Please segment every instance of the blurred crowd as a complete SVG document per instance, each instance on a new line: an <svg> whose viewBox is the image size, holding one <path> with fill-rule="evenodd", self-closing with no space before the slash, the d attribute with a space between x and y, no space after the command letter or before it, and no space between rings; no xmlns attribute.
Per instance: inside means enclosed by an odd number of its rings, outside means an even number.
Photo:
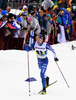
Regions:
<svg viewBox="0 0 76 100"><path fill-rule="evenodd" d="M54 5L54 3L52 0L50 3L49 0L45 0L44 2L43 0L42 6L38 8L37 6L29 5L28 8L25 4L23 7L21 11L18 15L16 14L10 13L11 9L11 7L7 5L5 9L3 8L0 9L0 50L4 50L13 49L22 50L24 42L29 42L29 40L31 32L34 32L34 42L35 40L36 35L41 34L43 35L43 41L46 42L51 45L53 44L60 43L68 41L71 41L76 39L76 6L72 6L70 3L67 8L61 7L57 6L59 5ZM46 3L47 1L47 5ZM49 6L48 4L49 3Z"/></svg>

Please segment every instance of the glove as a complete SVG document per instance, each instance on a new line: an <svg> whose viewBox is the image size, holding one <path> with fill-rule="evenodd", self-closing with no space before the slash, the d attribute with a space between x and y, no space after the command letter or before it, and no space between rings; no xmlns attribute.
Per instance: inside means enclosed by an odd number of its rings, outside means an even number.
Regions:
<svg viewBox="0 0 76 100"><path fill-rule="evenodd" d="M58 58L54 58L55 62L56 61L60 60Z"/></svg>

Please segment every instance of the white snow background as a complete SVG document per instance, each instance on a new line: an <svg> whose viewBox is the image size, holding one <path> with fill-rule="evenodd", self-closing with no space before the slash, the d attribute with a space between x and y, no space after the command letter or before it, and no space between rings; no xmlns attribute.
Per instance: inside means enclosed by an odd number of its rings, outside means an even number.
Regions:
<svg viewBox="0 0 76 100"><path fill-rule="evenodd" d="M72 43L75 47L76 45L76 41L71 41L73 42L69 42L60 44L52 45L53 49L54 48L58 58L59 58L59 61L57 62L68 83L70 87L71 88L68 88L57 66L54 60L53 55L51 51L48 51L48 55L49 63L47 69L47 74L50 78L50 83L56 80L58 80L58 82L51 86L47 88L47 92L46 95L41 95L37 94L42 88L41 80L40 75L40 71L38 67L36 54L35 51L30 51L29 54L29 61L30 73L30 77L33 77L37 79L37 81L33 82L30 83L31 87L31 96L29 96L29 87L28 82L25 82L25 81L28 77L28 68L27 57L27 53L26 51L14 50L7 50L5 51L1 50L0 53L0 100L37 100L70 100L76 100L76 49L74 50L72 50Z"/></svg>
<svg viewBox="0 0 76 100"><path fill-rule="evenodd" d="M14 50L7 50L5 51L1 50L0 53L0 100L37 100L35 99L40 100L76 100L76 49L74 50L72 50L72 43L76 48L76 41L71 41L73 42L69 42L60 44L52 45L53 49L54 48L58 58L59 58L59 61L57 62L62 72L70 87L71 88L68 88L57 66L54 60L54 59L53 55L51 51L48 51L48 55L49 63L47 69L47 74L50 78L50 83L55 81L58 80L58 82L51 86L47 88L47 92L46 95L41 95L37 94L42 88L41 80L40 75L40 71L38 67L36 54L35 51L30 51L29 54L29 61L30 73L30 77L33 77L37 79L37 81L33 82L30 83L31 96L29 96L29 83L24 81L28 78L28 68L27 57L27 53L26 51ZM12 10L13 13L17 14L21 11Z"/></svg>

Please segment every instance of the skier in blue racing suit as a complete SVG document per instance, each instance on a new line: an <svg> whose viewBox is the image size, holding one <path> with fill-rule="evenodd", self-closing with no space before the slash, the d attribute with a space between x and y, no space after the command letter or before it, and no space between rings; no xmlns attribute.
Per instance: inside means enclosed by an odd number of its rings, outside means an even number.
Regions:
<svg viewBox="0 0 76 100"><path fill-rule="evenodd" d="M47 50L53 51L52 52L54 56L54 60L57 61L58 61L58 59L54 50L53 48L52 50L52 47L46 43L44 42L43 41L43 36L40 34L36 36L36 42L34 42L31 46L31 47L26 44L25 43L24 50L29 51L33 49L34 48L36 52L38 61L38 65L40 70L40 74L42 82L43 89L41 94L46 94L46 85L49 85L48 80L49 78L45 76L46 68L47 70L48 61L47 54ZM28 48L28 49L27 50L27 48Z"/></svg>

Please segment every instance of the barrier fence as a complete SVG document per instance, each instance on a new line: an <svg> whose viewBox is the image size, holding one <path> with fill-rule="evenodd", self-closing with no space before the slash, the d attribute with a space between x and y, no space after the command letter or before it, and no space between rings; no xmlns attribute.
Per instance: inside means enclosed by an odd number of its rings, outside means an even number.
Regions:
<svg viewBox="0 0 76 100"><path fill-rule="evenodd" d="M24 5L26 4L24 3L22 4L18 2L19 3L10 2L6 3L10 6L11 6L12 9L19 9ZM42 4L38 3L34 2L35 3L26 3L27 6L31 5L30 4L35 6L39 8L41 5Z"/></svg>

